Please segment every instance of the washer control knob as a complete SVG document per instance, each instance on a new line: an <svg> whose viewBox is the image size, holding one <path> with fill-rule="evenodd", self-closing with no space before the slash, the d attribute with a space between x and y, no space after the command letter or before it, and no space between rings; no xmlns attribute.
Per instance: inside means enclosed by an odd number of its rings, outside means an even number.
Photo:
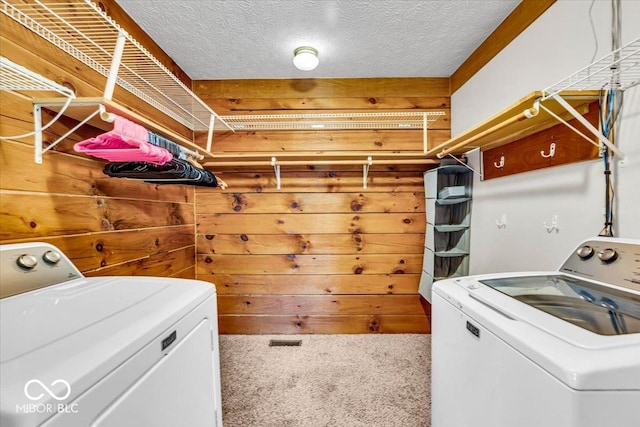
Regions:
<svg viewBox="0 0 640 427"><path fill-rule="evenodd" d="M594 254L594 250L591 246L587 245L584 245L577 250L576 253L581 259L586 260L590 259Z"/></svg>
<svg viewBox="0 0 640 427"><path fill-rule="evenodd" d="M27 254L22 254L17 258L16 262L18 266L24 269L29 270L35 268L38 262L37 258L35 256Z"/></svg>
<svg viewBox="0 0 640 427"><path fill-rule="evenodd" d="M611 263L617 260L618 256L618 254L616 250L611 248L607 248L599 252L598 255L599 259L603 262L607 264Z"/></svg>
<svg viewBox="0 0 640 427"><path fill-rule="evenodd" d="M50 265L54 265L58 264L61 259L61 256L59 252L50 250L44 253L42 257L45 262Z"/></svg>

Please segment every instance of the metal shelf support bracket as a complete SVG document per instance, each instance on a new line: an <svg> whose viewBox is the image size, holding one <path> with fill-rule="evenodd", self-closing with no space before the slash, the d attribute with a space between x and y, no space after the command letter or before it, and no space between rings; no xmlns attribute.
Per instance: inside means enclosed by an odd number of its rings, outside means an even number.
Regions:
<svg viewBox="0 0 640 427"><path fill-rule="evenodd" d="M277 159L275 156L271 158L271 164L274 168L274 171L276 179L276 186L277 190L281 190L281 182L280 167L281 165L277 163Z"/></svg>
<svg viewBox="0 0 640 427"><path fill-rule="evenodd" d="M363 189L367 189L367 183L368 175L370 167L373 163L372 157L368 156L366 163L363 164Z"/></svg>

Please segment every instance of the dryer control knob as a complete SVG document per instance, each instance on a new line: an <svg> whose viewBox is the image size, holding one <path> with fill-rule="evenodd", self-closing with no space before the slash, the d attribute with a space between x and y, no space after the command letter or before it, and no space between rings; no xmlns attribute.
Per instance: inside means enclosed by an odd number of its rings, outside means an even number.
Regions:
<svg viewBox="0 0 640 427"><path fill-rule="evenodd" d="M35 256L27 254L23 254L18 257L16 261L17 265L22 268L28 270L35 268L38 262L37 258Z"/></svg>
<svg viewBox="0 0 640 427"><path fill-rule="evenodd" d="M616 250L611 248L608 248L601 251L598 254L598 258L599 256L600 260L607 264L611 263L617 260L618 256L618 254Z"/></svg>
<svg viewBox="0 0 640 427"><path fill-rule="evenodd" d="M45 252L42 257L43 259L47 264L54 265L58 264L61 259L61 256L59 252L49 250L49 251Z"/></svg>
<svg viewBox="0 0 640 427"><path fill-rule="evenodd" d="M577 250L576 253L581 259L586 260L590 259L594 254L594 250L591 246L587 245L584 245Z"/></svg>

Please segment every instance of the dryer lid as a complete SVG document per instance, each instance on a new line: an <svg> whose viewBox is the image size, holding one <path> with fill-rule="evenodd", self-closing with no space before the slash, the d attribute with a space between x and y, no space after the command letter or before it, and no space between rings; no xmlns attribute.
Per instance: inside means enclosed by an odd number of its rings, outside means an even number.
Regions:
<svg viewBox="0 0 640 427"><path fill-rule="evenodd" d="M16 411L10 403L25 398L25 388L32 379L48 386L55 384L62 390L51 389L51 394L65 395L64 383L69 384L71 389L69 399L73 399L94 384L209 298L215 296L215 287L207 282L182 279L146 277L104 277L79 279L0 300L0 374L3 399L0 403L0 411Z"/></svg>
<svg viewBox="0 0 640 427"><path fill-rule="evenodd" d="M2 328L0 354L0 363L5 363L25 355L89 328L113 316L134 316L136 305L162 292L169 284L160 282L137 282L132 279L115 278L80 279L26 293L3 300L0 304L0 324Z"/></svg>

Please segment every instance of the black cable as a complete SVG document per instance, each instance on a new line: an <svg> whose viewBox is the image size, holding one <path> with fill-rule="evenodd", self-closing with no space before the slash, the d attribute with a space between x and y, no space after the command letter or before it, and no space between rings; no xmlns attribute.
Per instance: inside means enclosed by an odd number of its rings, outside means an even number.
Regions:
<svg viewBox="0 0 640 427"><path fill-rule="evenodd" d="M602 154L604 162L605 190L605 220L604 227L598 236L610 237L614 237L613 228L613 221L614 215L613 210L613 206L615 194L611 179L610 158L611 154L608 147L604 147ZM611 90L607 92L609 97L613 97L613 99L608 99L604 101L602 96L600 96L600 107L601 113L604 109L604 113L599 115L600 126L604 131L604 136L610 139L615 123L620 115L620 111L622 107L622 92ZM604 122L603 116L610 116L606 122Z"/></svg>

